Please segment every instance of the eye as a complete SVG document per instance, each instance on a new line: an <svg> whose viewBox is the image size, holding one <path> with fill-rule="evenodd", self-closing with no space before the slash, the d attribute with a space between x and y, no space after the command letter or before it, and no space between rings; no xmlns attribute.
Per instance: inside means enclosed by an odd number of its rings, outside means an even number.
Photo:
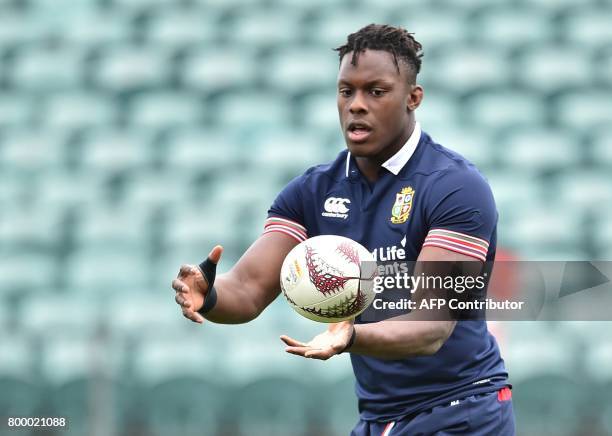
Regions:
<svg viewBox="0 0 612 436"><path fill-rule="evenodd" d="M340 96L345 97L350 97L351 93L351 90L347 88L340 88L338 92Z"/></svg>
<svg viewBox="0 0 612 436"><path fill-rule="evenodd" d="M373 96L377 97L381 97L385 95L387 91L379 88L372 88L370 92Z"/></svg>

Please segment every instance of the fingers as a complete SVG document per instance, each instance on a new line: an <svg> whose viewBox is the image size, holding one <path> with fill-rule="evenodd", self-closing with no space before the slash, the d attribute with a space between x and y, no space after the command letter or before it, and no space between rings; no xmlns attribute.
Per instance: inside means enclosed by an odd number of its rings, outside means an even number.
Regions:
<svg viewBox="0 0 612 436"><path fill-rule="evenodd" d="M214 264L218 264L221 256L224 250L222 246L218 245L216 245L211 251L208 256L208 257Z"/></svg>
<svg viewBox="0 0 612 436"><path fill-rule="evenodd" d="M296 347L308 347L305 343L298 341L283 334L280 338L283 342L289 346Z"/></svg>
<svg viewBox="0 0 612 436"><path fill-rule="evenodd" d="M197 273L198 270L195 266L187 264L182 264L179 270L179 273L177 277L184 277Z"/></svg>
<svg viewBox="0 0 612 436"><path fill-rule="evenodd" d="M172 288L177 292L186 293L189 291L189 287L182 281L178 279L174 279L172 282Z"/></svg>
<svg viewBox="0 0 612 436"><path fill-rule="evenodd" d="M182 307L189 308L191 307L191 305L190 301L185 298L185 297L178 293L177 294L175 297L175 301L178 305Z"/></svg>
<svg viewBox="0 0 612 436"><path fill-rule="evenodd" d="M191 321L202 324L204 322L204 318L199 314L195 312L188 308L182 307L182 312L184 317L191 320Z"/></svg>

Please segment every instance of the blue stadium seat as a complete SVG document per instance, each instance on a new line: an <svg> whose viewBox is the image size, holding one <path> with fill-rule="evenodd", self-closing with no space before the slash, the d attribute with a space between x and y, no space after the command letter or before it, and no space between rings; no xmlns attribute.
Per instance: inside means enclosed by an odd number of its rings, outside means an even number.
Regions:
<svg viewBox="0 0 612 436"><path fill-rule="evenodd" d="M534 91L542 93L560 91L572 87L587 86L594 81L592 53L583 46L564 44L545 44L547 45L532 46L526 51L521 53L514 66L521 85L534 89Z"/></svg>
<svg viewBox="0 0 612 436"><path fill-rule="evenodd" d="M580 129L584 131L593 128L609 126L612 121L612 113L609 109L612 96L612 92L606 88L588 88L586 89L569 92L561 97L555 107L556 122L560 125ZM580 111L575 109L580 107Z"/></svg>
<svg viewBox="0 0 612 436"><path fill-rule="evenodd" d="M542 124L545 120L547 115L545 103L536 95L531 92L525 92L515 91L508 89L499 89L501 90L480 93L469 99L463 108L468 121L478 127L500 128L505 127L522 127Z"/></svg>
<svg viewBox="0 0 612 436"><path fill-rule="evenodd" d="M0 127L21 127L29 124L33 121L34 107L35 102L31 96L27 94L20 94L5 92L0 101Z"/></svg>
<svg viewBox="0 0 612 436"><path fill-rule="evenodd" d="M172 65L167 52L162 49L150 46L132 46L125 44L107 50L101 58L94 73L94 80L101 86L112 91L120 91L161 86L168 80Z"/></svg>
<svg viewBox="0 0 612 436"><path fill-rule="evenodd" d="M42 124L52 128L62 128L67 129L86 128L106 126L115 122L117 118L117 103L107 94L102 94L78 91L70 91L72 92L54 94L47 97L42 113Z"/></svg>
<svg viewBox="0 0 612 436"><path fill-rule="evenodd" d="M64 45L59 47L49 48L35 46L30 48L25 48L18 51L17 56L11 69L9 81L18 89L24 89L32 92L56 90L66 90L82 86L84 71L84 51L77 46Z"/></svg>
<svg viewBox="0 0 612 436"><path fill-rule="evenodd" d="M62 165L66 157L66 149L65 145L68 135L64 130L44 129L26 129L22 128L5 131L3 136L0 140L0 167L8 171L43 171L49 168L56 168Z"/></svg>
<svg viewBox="0 0 612 436"><path fill-rule="evenodd" d="M241 93L232 93L224 95L215 105L214 112L218 122L222 127L243 132L252 132L269 128L276 128L289 125L291 120L291 107L288 100L277 93L251 92L243 92Z"/></svg>
<svg viewBox="0 0 612 436"><path fill-rule="evenodd" d="M472 44L463 48L454 44L449 46L444 50L439 52L433 63L424 69L424 76L431 82L430 86L439 87L450 90L455 93L467 93L481 88L500 87L506 86L510 82L511 76L510 64L506 54L500 48L490 45L482 44L478 45ZM427 63L428 59L423 61Z"/></svg>
<svg viewBox="0 0 612 436"><path fill-rule="evenodd" d="M238 46L216 46L201 50L189 51L179 71L182 81L189 87L208 92L226 88L249 86L254 85L256 77L256 61L254 52Z"/></svg>
<svg viewBox="0 0 612 436"><path fill-rule="evenodd" d="M187 93L163 92L157 93L148 93L133 100L130 108L129 119L130 123L137 128L152 129L159 129L196 124L201 123L205 107L197 97Z"/></svg>
<svg viewBox="0 0 612 436"><path fill-rule="evenodd" d="M151 130L132 128L130 129L108 129L90 130L84 136L81 142L81 164L85 170L90 170L96 172L107 172L116 171L135 170L149 166L155 156L150 144L152 140Z"/></svg>
<svg viewBox="0 0 612 436"><path fill-rule="evenodd" d="M533 172L570 169L582 160L583 150L581 146L581 138L571 129L553 129L536 127L532 128L513 130L505 135L497 144L496 149L499 157L504 166Z"/></svg>
<svg viewBox="0 0 612 436"><path fill-rule="evenodd" d="M531 46L550 41L554 35L555 27L551 16L546 9L529 4L519 6L507 3L502 5L484 8L478 12L472 23L472 36L482 43L502 49L507 52L511 50L519 49L525 46ZM517 23L521 23L521 31L517 33Z"/></svg>
<svg viewBox="0 0 612 436"><path fill-rule="evenodd" d="M294 45L289 48L275 52L269 62L259 65L261 75L269 86L277 88L282 91L295 94L299 92L325 89L333 93L336 89L336 78L338 71L338 58L336 54L320 47L310 47Z"/></svg>

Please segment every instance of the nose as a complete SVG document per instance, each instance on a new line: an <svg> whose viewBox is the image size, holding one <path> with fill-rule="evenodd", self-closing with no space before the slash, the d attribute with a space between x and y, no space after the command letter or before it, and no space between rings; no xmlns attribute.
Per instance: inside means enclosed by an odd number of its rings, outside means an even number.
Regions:
<svg viewBox="0 0 612 436"><path fill-rule="evenodd" d="M352 114L363 113L367 113L367 106L362 92L355 92L354 96L349 105L349 112Z"/></svg>

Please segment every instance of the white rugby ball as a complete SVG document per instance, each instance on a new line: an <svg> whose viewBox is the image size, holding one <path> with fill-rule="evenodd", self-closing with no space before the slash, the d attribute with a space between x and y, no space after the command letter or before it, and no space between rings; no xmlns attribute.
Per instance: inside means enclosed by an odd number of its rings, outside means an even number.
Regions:
<svg viewBox="0 0 612 436"><path fill-rule="evenodd" d="M376 270L374 257L366 248L349 238L332 235L321 235L306 240L292 249L283 262L280 280L282 292L289 303L299 314L314 321L330 323L351 319L362 313L374 300L373 281Z"/></svg>

